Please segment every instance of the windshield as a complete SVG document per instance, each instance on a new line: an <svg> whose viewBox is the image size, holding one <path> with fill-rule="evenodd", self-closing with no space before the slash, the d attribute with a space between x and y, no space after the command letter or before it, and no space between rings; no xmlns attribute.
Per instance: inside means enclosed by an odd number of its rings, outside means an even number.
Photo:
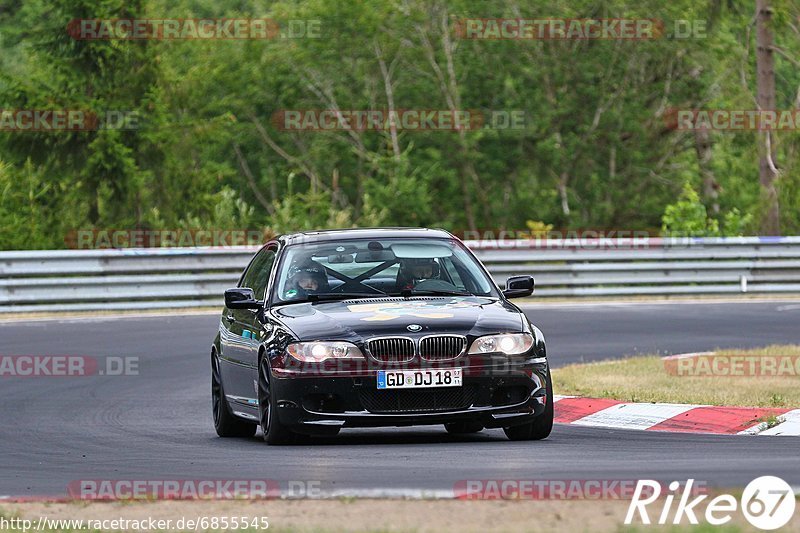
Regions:
<svg viewBox="0 0 800 533"><path fill-rule="evenodd" d="M497 289L472 256L457 241L441 239L353 239L331 242L291 245L285 251L272 293L272 304L299 301L313 301L348 297L395 296L419 294L432 295L469 295L498 297Z"/></svg>

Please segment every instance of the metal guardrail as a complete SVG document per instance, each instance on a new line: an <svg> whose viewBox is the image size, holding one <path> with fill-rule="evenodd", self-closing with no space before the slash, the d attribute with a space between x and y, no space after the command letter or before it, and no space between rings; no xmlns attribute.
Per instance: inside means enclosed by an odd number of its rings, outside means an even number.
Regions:
<svg viewBox="0 0 800 533"><path fill-rule="evenodd" d="M509 275L532 274L536 279L536 295L543 296L668 295L679 294L774 293L800 292L800 237L738 237L734 238L616 239L565 239L496 241L466 241L501 286ZM224 290L236 284L239 275L257 247L229 247L225 248L171 248L0 252L0 312L181 308L221 305Z"/></svg>

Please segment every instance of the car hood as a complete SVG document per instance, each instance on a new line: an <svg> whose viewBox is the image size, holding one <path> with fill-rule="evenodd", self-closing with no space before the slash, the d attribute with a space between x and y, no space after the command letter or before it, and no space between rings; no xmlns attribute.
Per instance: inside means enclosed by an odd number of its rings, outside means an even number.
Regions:
<svg viewBox="0 0 800 533"><path fill-rule="evenodd" d="M318 303L300 303L273 308L270 312L272 317L282 323L300 340L345 340L356 342L366 338L391 335L423 335L433 333L453 333L474 336L503 332L524 332L522 314L513 306L503 301L490 298L472 297L419 297L415 298L377 298ZM414 331L407 329L409 325L421 326L421 330Z"/></svg>

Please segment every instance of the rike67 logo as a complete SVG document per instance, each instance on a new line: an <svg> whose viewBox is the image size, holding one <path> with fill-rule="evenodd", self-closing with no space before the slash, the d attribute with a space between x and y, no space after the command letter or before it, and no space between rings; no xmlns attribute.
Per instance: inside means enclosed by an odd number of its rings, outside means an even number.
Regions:
<svg viewBox="0 0 800 533"><path fill-rule="evenodd" d="M656 523L662 525L669 523L676 525L681 524L685 518L690 524L699 525L698 514L704 517L707 523L713 525L724 525L730 521L739 508L749 523L756 528L763 530L774 530L785 526L792 518L796 505L795 495L791 486L782 479L774 476L762 476L750 482L743 491L740 503L733 495L723 494L715 497L705 504L705 511L701 514L701 505L708 496L706 493L691 500L694 480L690 478L683 487L677 480L668 485L669 491L663 501L663 506L657 516ZM625 518L625 525L632 524L636 515L643 524L652 524L647 508L661 498L661 484L653 480L639 480ZM658 511L652 507L649 511Z"/></svg>

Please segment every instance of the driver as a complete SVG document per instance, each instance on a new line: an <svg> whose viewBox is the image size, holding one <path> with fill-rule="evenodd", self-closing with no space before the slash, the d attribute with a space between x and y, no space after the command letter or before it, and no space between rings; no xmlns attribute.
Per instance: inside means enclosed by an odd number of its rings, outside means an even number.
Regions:
<svg viewBox="0 0 800 533"><path fill-rule="evenodd" d="M313 262L299 266L296 271L287 281L284 296L288 299L299 299L307 297L310 294L316 294L328 291L328 280L323 268Z"/></svg>
<svg viewBox="0 0 800 533"><path fill-rule="evenodd" d="M425 280L439 278L439 265L434 259L428 258L420 259L407 259L401 262L398 274L398 285L399 289L412 289L419 283Z"/></svg>

